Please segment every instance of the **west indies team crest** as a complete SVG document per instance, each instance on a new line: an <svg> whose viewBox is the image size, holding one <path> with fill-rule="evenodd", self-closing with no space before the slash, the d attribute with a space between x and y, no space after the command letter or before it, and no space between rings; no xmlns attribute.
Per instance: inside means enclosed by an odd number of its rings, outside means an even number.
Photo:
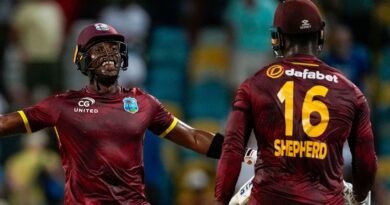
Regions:
<svg viewBox="0 0 390 205"><path fill-rule="evenodd" d="M124 110L133 114L137 112L138 112L139 108L137 102L138 101L134 98L130 97L127 97L123 99Z"/></svg>

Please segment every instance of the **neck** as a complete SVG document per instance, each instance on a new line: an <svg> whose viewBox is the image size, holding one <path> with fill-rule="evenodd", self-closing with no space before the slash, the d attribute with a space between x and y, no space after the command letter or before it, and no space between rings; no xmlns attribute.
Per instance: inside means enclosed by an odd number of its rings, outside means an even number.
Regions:
<svg viewBox="0 0 390 205"><path fill-rule="evenodd" d="M87 89L99 95L111 95L117 93L119 90L117 82L113 83L114 84L108 85L108 86L98 82L95 80L94 80L88 85Z"/></svg>
<svg viewBox="0 0 390 205"><path fill-rule="evenodd" d="M314 47L316 46L311 46L309 45L305 47L300 46L296 45L294 46L290 46L286 48L284 52L283 52L285 57L297 54L308 55L317 56L318 54L318 48Z"/></svg>
<svg viewBox="0 0 390 205"><path fill-rule="evenodd" d="M88 90L93 92L99 95L111 95L116 93L119 91L118 84L118 76L107 76L99 74L96 74L91 72L90 74L89 72L89 81Z"/></svg>
<svg viewBox="0 0 390 205"><path fill-rule="evenodd" d="M308 55L315 56L319 55L320 51L318 43L318 37L310 36L298 36L300 37L295 36L291 36L285 35L284 38L284 44L283 54L285 57L297 54Z"/></svg>

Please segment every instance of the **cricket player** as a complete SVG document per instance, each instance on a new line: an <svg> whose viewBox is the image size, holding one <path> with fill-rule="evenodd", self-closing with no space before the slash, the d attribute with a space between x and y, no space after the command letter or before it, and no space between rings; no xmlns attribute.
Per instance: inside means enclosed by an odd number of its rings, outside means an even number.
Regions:
<svg viewBox="0 0 390 205"><path fill-rule="evenodd" d="M89 78L89 84L77 91L70 91L50 96L37 104L19 111L0 116L0 136L10 135L20 133L30 133L48 127L54 127L57 134L60 153L65 174L65 205L106 205L110 204L133 205L149 205L145 196L143 156L144 133L148 129L161 137L210 157L219 158L223 140L223 136L194 129L179 120L169 113L157 99L138 88L125 88L118 85L117 81L120 70L125 70L128 64L127 49L124 36L116 31L112 26L101 23L97 23L85 27L79 35L75 52L74 61L80 71ZM20 170L21 172L30 170Z"/></svg>
<svg viewBox="0 0 390 205"><path fill-rule="evenodd" d="M320 205L344 205L343 188L343 160L342 151L344 143L348 140L352 157L353 192L352 196L358 205L365 199L372 187L377 169L377 159L375 151L368 103L361 91L338 70L327 65L316 57L320 52L324 42L324 23L316 5L309 0L289 0L279 3L275 13L272 34L272 45L278 59L273 63L266 66L242 83L237 91L226 129L222 155L218 166L216 184L215 205L228 204L234 192L235 185L241 168L241 163L248 138L253 129L259 150L255 167L255 174L249 201L249 205L296 205L301 204Z"/></svg>

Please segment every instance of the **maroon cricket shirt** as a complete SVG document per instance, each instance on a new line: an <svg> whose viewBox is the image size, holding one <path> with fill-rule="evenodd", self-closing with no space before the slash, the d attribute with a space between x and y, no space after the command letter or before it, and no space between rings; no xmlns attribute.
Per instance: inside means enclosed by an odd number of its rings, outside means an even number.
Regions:
<svg viewBox="0 0 390 205"><path fill-rule="evenodd" d="M349 141L353 158L353 171L354 189L357 195L365 196L373 183L377 164L368 104L360 90L337 70L325 64L314 56L297 55L284 58L262 69L243 83L237 91L233 105L233 109L229 117L223 149L223 153L219 164L216 185L216 199L228 203L233 194L235 185L239 174L246 144L252 129L256 137L258 148L258 159L255 165L255 172L254 185L249 203L258 205L281 204L319 204L340 205L344 204L342 193L343 187L343 159L342 152L345 141Z"/></svg>
<svg viewBox="0 0 390 205"><path fill-rule="evenodd" d="M143 155L143 147L145 131L149 129L157 135L164 136L176 125L177 119L166 110L157 99L137 88L129 89L120 88L119 92L109 97L102 97L85 88L79 91L70 91L49 97L36 105L19 112L24 120L27 130L34 131L47 127L55 127L58 136L59 148L65 173L65 205L72 205L80 204L91 205L120 204L126 205L149 204L145 198Z"/></svg>

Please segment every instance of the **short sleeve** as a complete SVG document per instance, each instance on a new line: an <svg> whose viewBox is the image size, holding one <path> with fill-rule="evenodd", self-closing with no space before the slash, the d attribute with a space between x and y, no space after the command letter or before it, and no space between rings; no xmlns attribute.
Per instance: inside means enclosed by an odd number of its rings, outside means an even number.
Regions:
<svg viewBox="0 0 390 205"><path fill-rule="evenodd" d="M59 99L55 96L51 96L32 106L24 109L20 111L19 112L23 120L27 130L33 132L42 129L46 127L50 127L55 126L57 120L59 116L61 111L61 107Z"/></svg>
<svg viewBox="0 0 390 205"><path fill-rule="evenodd" d="M160 136L161 137L165 137L176 125L178 121L171 113L167 111L167 110L155 97L151 96L150 96L154 110L151 123L149 127L149 131L150 130L155 134Z"/></svg>

